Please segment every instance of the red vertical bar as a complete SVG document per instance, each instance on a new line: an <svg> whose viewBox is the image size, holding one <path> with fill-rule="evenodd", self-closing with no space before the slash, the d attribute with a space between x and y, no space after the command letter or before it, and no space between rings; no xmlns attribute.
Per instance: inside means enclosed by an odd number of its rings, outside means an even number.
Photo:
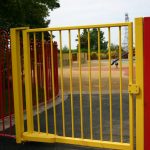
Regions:
<svg viewBox="0 0 150 150"><path fill-rule="evenodd" d="M37 105L36 104L35 97L35 75L34 62L34 55L33 46L34 44L32 40L30 42L30 52L31 56L30 54L31 60L31 73L32 77L31 75L32 83L33 98L33 106Z"/></svg>
<svg viewBox="0 0 150 150"><path fill-rule="evenodd" d="M7 50L6 50L8 45L6 44L8 44L7 41L8 40L7 37L7 32L6 32L3 30L1 30L0 37L1 35L0 41L1 39L0 48L1 48L0 51L1 52L0 55L0 83L1 83L0 87L0 91L1 105L1 118L0 118L2 121L3 134L5 135L5 116L8 115L8 111L6 111L6 103L7 105L6 99L7 101L6 97L6 93L7 87L6 88L7 73L6 75L7 69L7 61L6 59L7 55L6 57Z"/></svg>
<svg viewBox="0 0 150 150"><path fill-rule="evenodd" d="M47 54L47 77L48 91L48 102L50 99L50 86L49 73L49 44L50 43L46 42L46 46Z"/></svg>
<svg viewBox="0 0 150 150"><path fill-rule="evenodd" d="M43 89L44 89L43 82L44 84L43 79L43 62L42 49L42 44L40 41L38 47L39 48L40 60L40 90ZM44 102L44 97L43 96L45 95L41 95L40 97L40 101L41 103Z"/></svg>
<svg viewBox="0 0 150 150"><path fill-rule="evenodd" d="M34 90L34 94L35 96L36 91L36 87L35 76L35 72L34 61L32 67L33 65L33 84ZM34 96L33 102L34 107L36 105L36 101ZM34 60L34 59L33 58L33 60Z"/></svg>
<svg viewBox="0 0 150 150"><path fill-rule="evenodd" d="M20 48L21 56L21 75L22 83L22 87L23 91L22 89L23 95L22 99L23 103L23 109L24 111L26 106L25 105L25 90L24 77L24 71L23 58L23 43L22 38L20 44L21 50ZM12 97L13 95L13 90L12 92ZM13 86L12 87L13 89ZM14 101L13 100L13 102L14 102ZM14 106L14 103L13 104ZM13 106L13 108L14 108L14 107ZM14 113L14 110L13 111Z"/></svg>
<svg viewBox="0 0 150 150"><path fill-rule="evenodd" d="M46 79L46 89L47 97L47 101L49 101L49 87L48 74L48 53L47 44L46 41L44 45L45 47L45 65Z"/></svg>
<svg viewBox="0 0 150 150"><path fill-rule="evenodd" d="M2 100L3 102L2 93L2 44L1 46L2 41L1 30L0 31L0 121L2 118Z"/></svg>
<svg viewBox="0 0 150 150"><path fill-rule="evenodd" d="M149 150L150 148L150 137L149 139L150 135L150 17L146 17L145 19L144 17L144 150Z"/></svg>
<svg viewBox="0 0 150 150"><path fill-rule="evenodd" d="M58 43L54 42L54 54L53 52L54 56L53 55L54 59L54 73L55 87L55 96L59 95L58 94L59 89L58 86L58 59L57 55L58 53L57 44Z"/></svg>
<svg viewBox="0 0 150 150"><path fill-rule="evenodd" d="M44 79L43 74L43 59L42 54L43 56L42 51L42 42L41 44L41 48L40 46L41 50L40 48L41 52L41 88L44 89L44 82L43 77ZM43 100L44 100L44 99L43 98Z"/></svg>
<svg viewBox="0 0 150 150"><path fill-rule="evenodd" d="M1 42L2 39L1 34L1 30L0 28L0 121L2 118L2 114L1 109L2 103L1 105L2 101L2 94L1 96L2 92L2 89L1 85L2 87L2 83L1 80L2 82L1 77L2 70L1 66L2 62L1 61L1 54L2 50L1 46L2 40Z"/></svg>
<svg viewBox="0 0 150 150"><path fill-rule="evenodd" d="M40 75L40 54L39 50L37 46L38 42L36 43L37 55L37 74L38 82L38 86L40 86L40 78L41 80Z"/></svg>
<svg viewBox="0 0 150 150"><path fill-rule="evenodd" d="M12 131L12 125L13 119L12 121L12 116L14 113L14 104L13 93L13 89L12 76L12 65L11 52L11 48L9 49L10 57L10 66L9 70L10 78L9 82L10 86L10 100L11 106L10 113L10 117L11 123L10 121L11 127L11 134L13 134ZM22 89L23 89L23 88L22 87Z"/></svg>
<svg viewBox="0 0 150 150"><path fill-rule="evenodd" d="M49 74L50 88L50 99L52 99L52 75L51 62L51 50L50 41L49 44Z"/></svg>
<svg viewBox="0 0 150 150"><path fill-rule="evenodd" d="M53 61L54 69L54 77L55 91L55 98L56 96L57 83L56 70L56 46L54 42L53 44L53 59L54 63Z"/></svg>
<svg viewBox="0 0 150 150"><path fill-rule="evenodd" d="M3 110L2 112L3 108L3 103L2 90L3 89L2 86L2 64L0 64L0 118L2 121L3 123L2 117L3 119ZM0 63L2 63L1 61Z"/></svg>
<svg viewBox="0 0 150 150"><path fill-rule="evenodd" d="M41 48L40 50L40 88L42 88L42 82L43 84L42 75L42 57Z"/></svg>
<svg viewBox="0 0 150 150"><path fill-rule="evenodd" d="M10 64L11 66L10 59L10 53L8 47L8 36L7 38L7 46L5 47L7 47L6 51L6 55L7 61L6 60L7 66L7 82L8 96L8 110L9 114L7 115L9 115L10 129L10 135L12 132L12 122L11 113L11 109L12 105L11 107L10 93Z"/></svg>
<svg viewBox="0 0 150 150"><path fill-rule="evenodd" d="M3 131L4 135L5 133L5 119L4 121L5 117L5 99L6 101L5 96L5 72L4 59L4 46L3 44L2 55L2 117ZM5 40L4 38L3 40Z"/></svg>

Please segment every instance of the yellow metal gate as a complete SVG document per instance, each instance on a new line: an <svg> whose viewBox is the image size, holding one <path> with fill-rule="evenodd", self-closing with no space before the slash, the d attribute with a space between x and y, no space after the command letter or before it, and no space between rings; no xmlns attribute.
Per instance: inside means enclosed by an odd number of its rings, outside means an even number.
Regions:
<svg viewBox="0 0 150 150"><path fill-rule="evenodd" d="M12 52L13 74L15 109L16 135L17 144L23 141L30 141L55 143L63 143L77 145L103 148L120 149L133 150L135 145L134 118L135 105L136 107L136 116L140 118L138 122L136 118L136 149L143 150L143 69L142 39L142 18L135 20L136 28L136 65L138 64L136 72L136 83L134 83L135 76L133 74L135 66L133 63L133 26L132 22L122 23L67 27L33 29L23 28L11 29L11 42ZM48 37L50 40L51 57L53 54L53 36L56 32L58 36L59 54L59 65L58 69L59 73L59 85L60 89L58 97L55 94L54 66L53 56L51 60L52 81L52 102L47 104L46 79L44 42ZM36 47L37 43L37 39L42 42L43 78L44 89L40 90L38 85L37 62L37 51ZM118 64L118 69L111 65L112 61L111 39L112 35L111 33L113 27L116 33L115 34L118 38ZM122 59L122 32L124 27L128 28L128 61L126 58L125 65ZM107 50L108 59L102 60L100 36L103 29L108 38L108 52ZM91 61L91 30L95 29L97 36L97 61ZM87 58L82 56L81 49L81 35L83 30L86 31L87 41ZM72 59L74 51L72 51L72 33L77 32L77 53L77 62L74 63ZM68 40L68 53L66 54L68 59L68 66L66 66L64 62L63 37ZM35 71L35 97L33 96L31 63L34 63ZM24 74L25 90L25 102L23 100L21 74ZM31 39L34 43L33 45L34 55L34 62L31 62L30 45ZM20 46L21 36L23 39L23 62L21 63ZM44 102L42 107L39 103L39 92L43 93ZM108 84L108 92L104 90L103 84ZM126 82L129 86L127 92L123 86ZM114 84L119 87L118 91L113 90ZM97 76L95 82L96 87L92 86L94 83L93 76ZM26 111L23 112L23 103L26 104ZM27 120L27 130L24 126L24 120ZM123 80L123 73L127 73L125 79L125 83ZM83 83L84 79L87 75L87 82ZM133 95L136 94L136 106ZM33 107L33 101L36 101L36 107ZM21 69L21 65L25 66L22 73ZM66 119L69 114L70 122ZM118 74L118 79L114 78L116 74ZM117 122L114 118L114 116L118 117ZM49 32L50 37L45 36ZM125 122L124 120L124 116L127 115ZM77 91L75 85L79 86ZM104 77L109 79L104 81ZM125 98L123 97L125 92L126 94ZM87 60L87 64L83 62ZM64 85L68 83L68 87ZM83 90L87 87L87 91ZM114 99L118 96L118 100ZM98 89L93 91L93 88ZM84 106L88 104L87 108ZM117 72L115 75L114 70ZM68 79L66 76L67 73Z"/></svg>

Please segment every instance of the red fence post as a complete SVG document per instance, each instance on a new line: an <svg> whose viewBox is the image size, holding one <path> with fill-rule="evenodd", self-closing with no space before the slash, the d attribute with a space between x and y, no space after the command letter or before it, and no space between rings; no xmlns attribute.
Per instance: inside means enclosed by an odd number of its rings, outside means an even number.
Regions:
<svg viewBox="0 0 150 150"><path fill-rule="evenodd" d="M3 101L3 98L2 98L2 68L0 63L0 120L2 119L2 101ZM1 62L0 62L1 63Z"/></svg>
<svg viewBox="0 0 150 150"><path fill-rule="evenodd" d="M54 57L53 55L54 61L54 77L55 83L54 81L55 85L55 96L57 96L59 91L58 78L58 47L56 46L58 46L56 42L54 42L54 54L53 52Z"/></svg>
<svg viewBox="0 0 150 150"><path fill-rule="evenodd" d="M150 17L146 17L145 19L144 17L144 150L149 150L150 148Z"/></svg>
<svg viewBox="0 0 150 150"><path fill-rule="evenodd" d="M51 46L49 41L49 54L48 52L49 58L49 80L50 82L49 87L50 85L49 89L50 87L50 99L52 99L52 72L51 59Z"/></svg>
<svg viewBox="0 0 150 150"><path fill-rule="evenodd" d="M46 77L46 87L47 99L47 103L50 99L49 94L50 96L49 91L49 78L47 77L49 77L48 73L49 71L48 58L49 57L48 54L48 49L49 51L48 46L46 41L44 45L45 47L45 71L46 75L45 73Z"/></svg>

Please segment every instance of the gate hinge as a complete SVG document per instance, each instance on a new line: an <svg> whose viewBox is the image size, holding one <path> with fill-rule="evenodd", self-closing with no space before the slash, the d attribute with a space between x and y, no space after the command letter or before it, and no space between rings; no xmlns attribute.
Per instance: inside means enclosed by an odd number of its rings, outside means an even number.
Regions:
<svg viewBox="0 0 150 150"><path fill-rule="evenodd" d="M131 94L139 94L140 90L139 86L135 84L131 84L131 86L129 83L128 88L128 92Z"/></svg>

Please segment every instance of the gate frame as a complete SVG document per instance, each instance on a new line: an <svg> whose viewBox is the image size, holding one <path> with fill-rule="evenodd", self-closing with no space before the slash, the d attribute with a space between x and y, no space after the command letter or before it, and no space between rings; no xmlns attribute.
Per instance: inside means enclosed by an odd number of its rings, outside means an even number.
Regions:
<svg viewBox="0 0 150 150"><path fill-rule="evenodd" d="M11 51L12 59L12 68L13 82L13 86L14 104L14 111L15 117L16 135L16 141L17 143L21 143L22 137L22 135L24 131L24 124L23 107L23 103L22 86L21 69L20 49L20 35L21 31L28 29L30 29L27 27L23 27L19 28L14 28L10 30L11 36L11 43L12 53Z"/></svg>
<svg viewBox="0 0 150 150"><path fill-rule="evenodd" d="M143 18L136 18L135 21L135 38L136 62L136 83L140 89L139 94L136 95L136 150L144 150L144 78L143 65L144 67L143 60Z"/></svg>
<svg viewBox="0 0 150 150"><path fill-rule="evenodd" d="M116 149L115 145L118 145L117 149L126 149L131 148L129 149L133 150L134 144L134 139L130 138L130 143L123 143L104 141L92 140L76 138L63 137L51 134L42 133L38 134L37 133L33 131L33 119L34 118L30 117L32 113L32 109L28 112L27 110L27 116L28 120L27 124L28 128L28 132L24 132L23 116L22 99L22 93L21 72L20 49L20 40L19 35L23 30L23 35L24 37L23 42L26 46L24 50L25 58L25 72L30 76L30 56L27 43L29 43L28 40L28 36L26 31L25 30L30 28L26 27L23 27L25 28L19 28L11 29L11 36L12 58L12 64L13 78L14 100L15 113L16 135L16 141L17 143L21 143L23 141L34 141L54 143L56 142L58 143L62 143L78 145L87 146L107 148L112 148ZM140 91L136 96L136 146L137 150L144 150L144 110L143 77L143 19L141 18L136 18L135 21L135 30L136 36L135 34L136 46L136 66L139 66L136 70L136 85L139 87ZM26 94L28 98L27 99L27 104L30 108L32 108L32 104L29 102L32 102L32 94L30 88L31 81L25 77L25 81L27 86L29 87ZM132 97L134 93L134 88L133 91L129 92L129 96ZM132 77L133 71L134 70L130 68L129 71ZM133 122L133 115L130 118L130 122L134 123ZM130 131L134 136L134 131L132 127ZM132 79L130 79L131 83L128 84L132 86L133 82L132 84ZM134 106L133 104L133 100L129 102ZM18 89L21 90L21 92L18 92ZM129 57L131 57L131 54L129 54ZM130 123L131 126L133 126L133 124ZM134 45L128 44L132 46ZM131 113L133 114L133 112L129 112ZM132 44L132 41L128 41L131 42Z"/></svg>

